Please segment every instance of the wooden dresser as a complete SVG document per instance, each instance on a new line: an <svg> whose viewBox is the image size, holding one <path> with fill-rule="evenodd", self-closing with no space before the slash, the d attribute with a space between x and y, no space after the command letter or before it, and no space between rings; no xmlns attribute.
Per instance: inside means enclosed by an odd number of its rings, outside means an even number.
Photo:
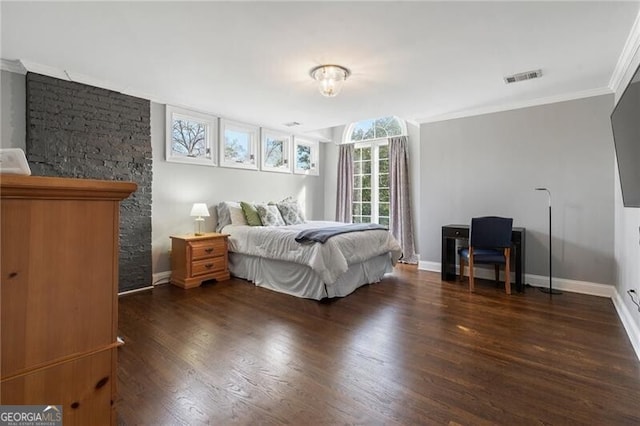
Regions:
<svg viewBox="0 0 640 426"><path fill-rule="evenodd" d="M171 236L172 241L171 260L172 269L170 280L172 284L188 289L199 286L204 281L214 279L220 281L230 279L230 274L228 268L227 241L228 234L207 233L199 236L191 235Z"/></svg>
<svg viewBox="0 0 640 426"><path fill-rule="evenodd" d="M119 202L137 189L136 183L45 177L0 175L1 204L1 263L0 302L1 376L0 403L7 405L62 405L64 425L84 425L115 424L116 418L114 405L117 377L117 321Z"/></svg>

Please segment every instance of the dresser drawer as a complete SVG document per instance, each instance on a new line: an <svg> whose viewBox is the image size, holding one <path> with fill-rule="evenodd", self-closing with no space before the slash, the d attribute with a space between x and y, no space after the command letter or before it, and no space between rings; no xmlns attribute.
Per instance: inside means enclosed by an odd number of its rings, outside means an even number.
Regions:
<svg viewBox="0 0 640 426"><path fill-rule="evenodd" d="M226 255L226 239L221 238L207 240L190 242L191 247L192 251L192 260L196 260L210 258L218 256Z"/></svg>
<svg viewBox="0 0 640 426"><path fill-rule="evenodd" d="M226 257L222 256L218 257L196 261L192 262L191 274L192 276L203 275L209 274L222 271L226 269Z"/></svg>

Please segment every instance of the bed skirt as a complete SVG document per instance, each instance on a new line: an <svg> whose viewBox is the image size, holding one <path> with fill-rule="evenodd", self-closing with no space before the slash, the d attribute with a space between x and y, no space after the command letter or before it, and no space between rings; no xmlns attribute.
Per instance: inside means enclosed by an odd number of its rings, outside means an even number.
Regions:
<svg viewBox="0 0 640 426"><path fill-rule="evenodd" d="M232 275L236 277L248 280L261 287L298 297L319 300L325 298L342 297L351 293L361 286L368 284L379 282L386 273L392 272L393 268L389 254L386 253L357 264L350 265L349 269L339 277L335 283L325 285L318 275L308 266L280 260L276 260L230 252L229 257L229 268Z"/></svg>

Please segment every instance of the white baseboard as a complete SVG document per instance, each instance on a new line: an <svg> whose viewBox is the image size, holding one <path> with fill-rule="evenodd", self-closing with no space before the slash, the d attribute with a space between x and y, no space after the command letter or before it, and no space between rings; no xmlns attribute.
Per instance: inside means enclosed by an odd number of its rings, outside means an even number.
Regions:
<svg viewBox="0 0 640 426"><path fill-rule="evenodd" d="M615 287L611 285L574 280L554 277L552 284L555 289L583 294L612 298L615 291ZM549 283L549 277L531 274L525 274L525 282L535 287L548 287ZM420 261L417 269L435 272L441 272L441 262ZM493 280L494 278L494 273L493 269L483 268L475 268L475 276L479 278ZM515 282L515 272L512 272L512 283ZM456 274L459 274L459 266L456 264Z"/></svg>
<svg viewBox="0 0 640 426"><path fill-rule="evenodd" d="M153 290L153 286L146 286L148 287L139 288L131 290L120 292L119 291L118 296L128 295L131 294L143 291Z"/></svg>
<svg viewBox="0 0 640 426"><path fill-rule="evenodd" d="M171 271L163 271L165 272L161 272L153 274L152 279L153 277L153 286L160 284L169 283L170 278L171 274Z"/></svg>
<svg viewBox="0 0 640 426"><path fill-rule="evenodd" d="M634 320L632 314L628 309L626 304L624 302L622 297L616 289L612 298L612 300L629 338L638 358L640 361L640 329Z"/></svg>

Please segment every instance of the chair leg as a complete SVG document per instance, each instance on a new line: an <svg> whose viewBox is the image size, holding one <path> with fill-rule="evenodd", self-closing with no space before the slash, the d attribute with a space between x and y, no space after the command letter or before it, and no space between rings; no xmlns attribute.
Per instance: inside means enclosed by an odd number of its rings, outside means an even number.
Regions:
<svg viewBox="0 0 640 426"><path fill-rule="evenodd" d="M469 290L470 292L474 292L474 263L473 258L474 260L473 248L469 246Z"/></svg>
<svg viewBox="0 0 640 426"><path fill-rule="evenodd" d="M460 256L460 272L459 281L462 282L464 277L464 273L465 261L463 257L464 256Z"/></svg>
<svg viewBox="0 0 640 426"><path fill-rule="evenodd" d="M510 248L506 248L505 251L505 289L507 294L510 295L511 293L510 270Z"/></svg>

